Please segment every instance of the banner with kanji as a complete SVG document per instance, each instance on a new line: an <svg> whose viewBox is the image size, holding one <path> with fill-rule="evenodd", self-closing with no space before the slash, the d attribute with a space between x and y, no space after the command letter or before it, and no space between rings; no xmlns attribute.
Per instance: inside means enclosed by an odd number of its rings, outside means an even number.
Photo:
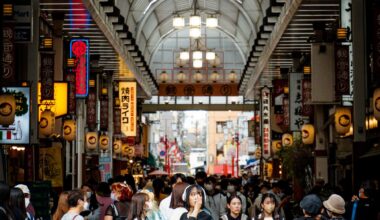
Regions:
<svg viewBox="0 0 380 220"><path fill-rule="evenodd" d="M121 119L121 133L126 136L136 136L136 119L137 113L136 98L137 100L136 93L136 82L119 82L119 97L120 101Z"/></svg>

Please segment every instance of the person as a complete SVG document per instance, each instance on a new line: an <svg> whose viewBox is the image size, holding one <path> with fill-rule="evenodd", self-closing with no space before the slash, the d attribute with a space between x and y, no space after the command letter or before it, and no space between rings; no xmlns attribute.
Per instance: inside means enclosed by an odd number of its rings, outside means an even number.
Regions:
<svg viewBox="0 0 380 220"><path fill-rule="evenodd" d="M15 218L13 213L10 207L9 208L10 192L10 188L7 184L3 183L0 182L0 219L3 220L14 220Z"/></svg>
<svg viewBox="0 0 380 220"><path fill-rule="evenodd" d="M234 195L227 198L227 206L228 210L229 210L227 214L222 215L220 219L223 220L247 220L248 218L248 216L246 214L242 213L242 202L240 197L236 195Z"/></svg>
<svg viewBox="0 0 380 220"><path fill-rule="evenodd" d="M140 192L148 195L149 200L147 204L148 204L148 208L146 216L148 220L160 220L164 219L163 215L162 214L158 208L157 203L154 197L154 193L148 190L141 190Z"/></svg>
<svg viewBox="0 0 380 220"><path fill-rule="evenodd" d="M207 175L205 171L198 171L195 176L195 180L197 184L203 187L204 187L204 183L207 177Z"/></svg>
<svg viewBox="0 0 380 220"><path fill-rule="evenodd" d="M206 193L205 193L203 188L199 185L194 184L189 186L185 189L185 190L182 196L183 201L185 201L185 207L188 211L181 215L180 220L212 220L212 215L211 217L210 213L204 206L206 198Z"/></svg>
<svg viewBox="0 0 380 220"><path fill-rule="evenodd" d="M346 214L345 216L346 218L351 220L368 219L376 219L376 208L374 202L372 198L371 191L369 188L363 186L359 188L358 195L353 195L350 203L347 208L349 210Z"/></svg>
<svg viewBox="0 0 380 220"><path fill-rule="evenodd" d="M242 201L242 213L246 213L247 209L247 197L241 193L239 189L240 189L239 180L237 179L230 179L229 184L227 187L227 197L229 197L233 195L236 195L240 197Z"/></svg>
<svg viewBox="0 0 380 220"><path fill-rule="evenodd" d="M274 194L272 193L264 193L266 194L262 194L262 196L260 204L261 209L261 213L256 216L255 212L254 215L253 217L252 215L252 220L274 220L278 220L282 219L279 213L278 207L278 203L276 198Z"/></svg>
<svg viewBox="0 0 380 220"><path fill-rule="evenodd" d="M84 184L81 186L81 190L86 196L86 198L89 203L89 209L81 213L82 216L86 216L86 219L90 220L94 220L99 219L100 211L100 207L97 200L96 195L92 192L94 191L92 187L88 184Z"/></svg>
<svg viewBox="0 0 380 220"><path fill-rule="evenodd" d="M83 210L87 210L89 206L89 204L86 200L86 196L79 190L73 190L68 192L68 202L69 210L62 216L61 220L84 220L84 219L80 214Z"/></svg>
<svg viewBox="0 0 380 220"><path fill-rule="evenodd" d="M179 183L175 184L174 189L173 187L172 195L170 203L170 214L169 212L167 216L170 216L166 219L171 220L179 220L182 214L188 211L187 210L185 207L185 203L182 197L183 194L185 190L189 185L189 184L182 182L184 183Z"/></svg>
<svg viewBox="0 0 380 220"><path fill-rule="evenodd" d="M332 194L328 199L323 202L323 205L326 210L330 220L344 220L343 214L345 213L345 203L344 199L340 196L336 194Z"/></svg>
<svg viewBox="0 0 380 220"><path fill-rule="evenodd" d="M159 205L159 209L161 213L165 218L165 219L169 219L170 217L171 212L174 211L170 207L171 202L172 198L172 192L170 195L162 200ZM181 173L175 173L171 179L171 184L174 191L174 189L176 184L177 184L188 181L187 180L185 175Z"/></svg>
<svg viewBox="0 0 380 220"><path fill-rule="evenodd" d="M35 210L31 202L30 203L31 198L31 194L29 189L28 186L27 186L23 184L19 184L14 187L17 188L18 188L22 190L24 194L25 200L26 211L32 215L34 218L35 216Z"/></svg>
<svg viewBox="0 0 380 220"><path fill-rule="evenodd" d="M128 215L130 207L130 202L132 198L133 194L133 190L126 184L120 182L116 182L111 185L112 190L111 194L111 198L114 202L106 209L104 220L111 220L124 219L128 217Z"/></svg>
<svg viewBox="0 0 380 220"><path fill-rule="evenodd" d="M152 208L153 204L149 201L149 197L148 194L140 192L139 192L132 196L131 208L128 215L128 220L143 220L148 219L147 216L148 211Z"/></svg>
<svg viewBox="0 0 380 220"><path fill-rule="evenodd" d="M216 181L217 180L213 177L211 176L206 178L204 186L207 196L207 201L205 205L206 208L210 211L213 218L214 219L219 219L219 218L227 213L226 209L227 205L227 197L215 189Z"/></svg>
<svg viewBox="0 0 380 220"><path fill-rule="evenodd" d="M167 195L163 193L163 190L165 186L165 182L160 178L158 178L153 180L153 186L155 197L156 200L159 205L161 201L167 197Z"/></svg>
<svg viewBox="0 0 380 220"><path fill-rule="evenodd" d="M30 213L27 213L25 205L25 201L24 194L19 188L14 188L10 189L10 197L9 204L14 214L15 218L15 220L30 220L34 219L31 215Z"/></svg>
<svg viewBox="0 0 380 220"><path fill-rule="evenodd" d="M58 200L58 204L56 210L53 215L52 218L54 220L60 220L65 213L69 210L68 201L68 191L62 191L60 195Z"/></svg>
<svg viewBox="0 0 380 220"><path fill-rule="evenodd" d="M111 192L110 187L107 182L100 182L96 188L95 195L96 195L96 199L98 202L100 210L99 217L100 220L103 220L107 209L113 202L113 201L110 197Z"/></svg>
<svg viewBox="0 0 380 220"><path fill-rule="evenodd" d="M320 215L322 206L322 202L320 198L315 194L308 194L310 195L306 195L301 201L300 204L300 208L301 208L303 212L303 216L299 218L294 219L297 220L315 220L320 218Z"/></svg>

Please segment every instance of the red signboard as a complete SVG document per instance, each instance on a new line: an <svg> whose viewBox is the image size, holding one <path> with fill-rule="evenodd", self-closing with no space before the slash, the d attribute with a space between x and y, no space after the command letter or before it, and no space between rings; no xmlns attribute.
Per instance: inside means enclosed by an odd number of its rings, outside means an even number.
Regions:
<svg viewBox="0 0 380 220"><path fill-rule="evenodd" d="M76 96L79 97L86 97L88 94L89 69L89 41L86 39L71 39L70 44L70 58L74 58L75 56L75 60L76 66L74 70L76 75Z"/></svg>
<svg viewBox="0 0 380 220"><path fill-rule="evenodd" d="M3 38L3 58L2 56L3 68L2 73L0 79L3 82L7 81L5 82L15 81L15 58L14 37L14 28L12 24L10 24L4 23L3 26L2 30Z"/></svg>
<svg viewBox="0 0 380 220"><path fill-rule="evenodd" d="M271 101L271 92L269 88L268 87L264 87L261 91L261 115L262 143L262 154L263 158L268 159L271 157L271 123L270 119L271 119L270 115Z"/></svg>

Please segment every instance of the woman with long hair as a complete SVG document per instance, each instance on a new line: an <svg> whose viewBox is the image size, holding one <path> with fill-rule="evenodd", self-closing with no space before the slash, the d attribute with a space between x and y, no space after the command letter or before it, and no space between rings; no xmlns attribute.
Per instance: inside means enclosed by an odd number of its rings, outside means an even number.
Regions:
<svg viewBox="0 0 380 220"><path fill-rule="evenodd" d="M54 213L52 217L53 220L60 220L65 213L69 210L68 201L68 192L66 191L62 191L60 195L58 201L57 207L55 212Z"/></svg>
<svg viewBox="0 0 380 220"><path fill-rule="evenodd" d="M10 193L10 197L9 204L14 214L15 218L15 220L19 220L32 219L32 217L27 215L25 204L25 199L24 194L21 189L17 188L11 188Z"/></svg>
<svg viewBox="0 0 380 220"><path fill-rule="evenodd" d="M143 220L147 219L147 215L148 211L152 208L153 204L150 202L148 194L140 192L133 195L131 204L131 208L129 212L128 219L129 220Z"/></svg>
<svg viewBox="0 0 380 220"><path fill-rule="evenodd" d="M126 219L128 215L129 211L130 202L133 195L133 192L130 186L126 184L119 182L117 182L112 184L111 189L111 198L114 202L109 206L108 207L105 214L104 220L111 220Z"/></svg>
<svg viewBox="0 0 380 220"><path fill-rule="evenodd" d="M185 202L182 198L182 196L185 190L185 189L190 185L184 182L181 182L176 184L175 185L172 192L170 204L170 213L168 213L170 217L169 220L179 220L182 214L188 211L187 210L185 207Z"/></svg>
<svg viewBox="0 0 380 220"><path fill-rule="evenodd" d="M278 203L274 194L272 193L266 193L262 195L260 206L261 210L261 213L257 215L257 217L254 215L252 219L253 220L282 220L282 219L279 213Z"/></svg>
<svg viewBox="0 0 380 220"><path fill-rule="evenodd" d="M248 218L248 216L243 213L242 212L242 202L241 198L237 195L233 195L227 198L227 205L228 213L222 216L221 219L222 220L247 220Z"/></svg>
<svg viewBox="0 0 380 220"><path fill-rule="evenodd" d="M9 206L10 192L10 187L6 184L0 182L0 219L9 220L15 220L14 215L12 211Z"/></svg>
<svg viewBox="0 0 380 220"><path fill-rule="evenodd" d="M89 203L89 210L85 210L85 211L80 214L87 217L86 218L86 219L91 220L98 220L100 215L100 207L95 194L94 191L93 187L89 184L84 184L81 186L81 190L86 196L87 200Z"/></svg>
<svg viewBox="0 0 380 220"><path fill-rule="evenodd" d="M206 201L206 194L202 187L198 185L194 184L195 185L191 185L185 189L182 199L185 201L185 207L188 211L181 215L180 220L185 220L194 219L194 218L198 220L212 220L210 213L207 209L205 209L204 205Z"/></svg>

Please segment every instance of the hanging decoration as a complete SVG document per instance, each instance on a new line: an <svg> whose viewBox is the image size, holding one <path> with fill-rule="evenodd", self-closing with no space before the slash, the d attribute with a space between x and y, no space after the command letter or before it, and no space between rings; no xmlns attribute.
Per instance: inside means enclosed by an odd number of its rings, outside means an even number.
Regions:
<svg viewBox="0 0 380 220"><path fill-rule="evenodd" d="M273 154L275 154L280 151L282 147L282 143L281 140L272 140L272 148Z"/></svg>
<svg viewBox="0 0 380 220"><path fill-rule="evenodd" d="M109 148L109 139L108 135L104 134L102 134L101 136L100 134L99 141L99 148L104 151L107 151Z"/></svg>
<svg viewBox="0 0 380 220"><path fill-rule="evenodd" d="M119 139L114 139L113 148L113 152L116 154L120 154L122 151L122 141Z"/></svg>
<svg viewBox="0 0 380 220"><path fill-rule="evenodd" d="M71 141L75 140L76 136L76 121L72 119L68 119L70 120L65 120L63 124L63 138L67 141Z"/></svg>
<svg viewBox="0 0 380 220"><path fill-rule="evenodd" d="M0 124L4 126L8 126L14 123L16 110L16 102L15 97L11 94L1 94L0 97Z"/></svg>
<svg viewBox="0 0 380 220"><path fill-rule="evenodd" d="M336 132L341 135L343 135L349 132L351 123L351 112L349 108L345 107L338 107L336 108L335 117L335 124Z"/></svg>
<svg viewBox="0 0 380 220"><path fill-rule="evenodd" d="M86 135L86 149L89 151L93 151L97 149L98 137L98 133L96 132L87 132Z"/></svg>
<svg viewBox="0 0 380 220"><path fill-rule="evenodd" d="M376 88L374 91L373 96L373 107L374 117L378 120L380 120L380 88Z"/></svg>
<svg viewBox="0 0 380 220"><path fill-rule="evenodd" d="M282 143L283 147L291 147L293 144L293 136L291 135L292 134L286 133L282 135Z"/></svg>
<svg viewBox="0 0 380 220"><path fill-rule="evenodd" d="M315 131L314 126L311 124L304 124L301 129L302 133L302 142L309 145L314 143Z"/></svg>
<svg viewBox="0 0 380 220"><path fill-rule="evenodd" d="M46 109L41 113L41 117L39 123L39 134L43 136L41 137L48 137L53 134L55 127L55 114L50 109Z"/></svg>

